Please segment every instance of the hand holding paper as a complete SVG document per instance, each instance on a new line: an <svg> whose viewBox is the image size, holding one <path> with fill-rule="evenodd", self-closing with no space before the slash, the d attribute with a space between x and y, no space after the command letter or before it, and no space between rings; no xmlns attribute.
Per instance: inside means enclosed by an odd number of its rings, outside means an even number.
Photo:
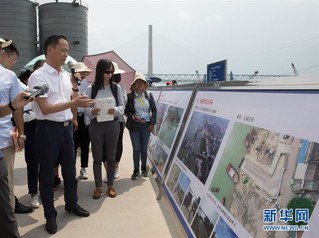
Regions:
<svg viewBox="0 0 319 238"><path fill-rule="evenodd" d="M100 109L100 113L98 114L97 119L98 122L109 121L114 120L114 115L112 114L108 114L109 110L113 109L114 110L113 106L113 102L112 97L110 97L106 98L96 99L96 108L98 108Z"/></svg>

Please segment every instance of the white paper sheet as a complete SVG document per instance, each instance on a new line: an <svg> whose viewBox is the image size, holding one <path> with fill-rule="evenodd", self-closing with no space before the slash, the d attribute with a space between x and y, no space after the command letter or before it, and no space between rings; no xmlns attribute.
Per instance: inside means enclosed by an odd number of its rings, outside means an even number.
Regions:
<svg viewBox="0 0 319 238"><path fill-rule="evenodd" d="M96 99L96 108L101 108L100 113L97 117L97 121L99 122L108 121L114 120L114 115L108 114L107 111L111 108L113 108L113 102L112 97L110 97L106 98Z"/></svg>

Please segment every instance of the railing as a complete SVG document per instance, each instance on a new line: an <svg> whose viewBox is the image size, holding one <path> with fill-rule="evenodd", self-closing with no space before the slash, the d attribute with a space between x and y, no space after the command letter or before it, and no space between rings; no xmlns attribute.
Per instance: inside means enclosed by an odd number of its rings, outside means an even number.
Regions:
<svg viewBox="0 0 319 238"><path fill-rule="evenodd" d="M158 77L162 79L162 82L172 82L170 81L175 80L178 82L206 82L206 74L155 74L152 76ZM254 75L234 74L228 74L226 80L233 81L231 80L238 81L248 80L266 78L280 77L284 77L293 76L291 75Z"/></svg>

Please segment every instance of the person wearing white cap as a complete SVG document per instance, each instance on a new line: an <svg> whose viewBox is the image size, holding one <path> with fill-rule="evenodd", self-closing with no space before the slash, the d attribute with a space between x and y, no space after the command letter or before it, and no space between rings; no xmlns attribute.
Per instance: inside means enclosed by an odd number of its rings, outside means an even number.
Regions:
<svg viewBox="0 0 319 238"><path fill-rule="evenodd" d="M0 213L0 237L20 237L16 220L12 207L10 203L10 198L9 196L10 192L7 177L7 171L5 163L3 158L3 154L0 149L0 208L1 212ZM0 117L6 116L10 114L14 111L24 106L32 100L24 97L29 94L24 92L20 92L13 101L5 105L0 104ZM0 42L0 52L1 50L1 40Z"/></svg>
<svg viewBox="0 0 319 238"><path fill-rule="evenodd" d="M7 41L1 38L0 39L1 49L6 47L10 45L12 42L12 40L7 40Z"/></svg>
<svg viewBox="0 0 319 238"><path fill-rule="evenodd" d="M23 113L22 109L19 109L7 116L0 119L0 148L5 155L4 159L6 163L8 172L8 179L10 190L10 196L12 207L15 208L15 203L13 179L13 172L15 156L15 148L13 147L12 140L11 132L13 131L12 116L20 134L20 138L18 138L18 146L17 150L24 149L24 132ZM2 59L3 49L1 50L0 71L0 99L1 103L7 103L15 97L18 93L22 91L18 78L14 72L4 67L2 63ZM2 48L7 47L13 42L0 39L2 43Z"/></svg>
<svg viewBox="0 0 319 238"><path fill-rule="evenodd" d="M10 189L9 185L8 176L7 166L4 160L3 155L0 149L0 211L1 209L0 216L0 237L20 237L16 220L12 204L12 199L10 196ZM1 97L1 104L8 104L0 106L0 116L5 118L6 120L10 120L11 116L9 115L18 108L15 104L11 103L13 96L8 91L8 100L3 101ZM6 69L0 64L0 81L5 80L9 77L9 79L14 76L14 72L10 73L10 71ZM6 47L12 43L12 41L6 41L0 37L0 54L2 54L2 47ZM18 95L18 89L15 96ZM5 87L2 84L1 87Z"/></svg>
<svg viewBox="0 0 319 238"><path fill-rule="evenodd" d="M139 176L140 172L140 167L141 165L142 177L148 177L147 160L147 150L150 134L153 130L156 123L157 111L155 101L153 96L151 92L147 92L148 84L144 77L141 75L135 75L131 87L132 92L128 94L128 100L125 107L125 114L127 117L127 121L126 126L129 131L133 149L133 159L134 169L133 173L131 177L132 180L137 180Z"/></svg>
<svg viewBox="0 0 319 238"><path fill-rule="evenodd" d="M115 160L116 164L115 165L115 171L114 178L117 179L120 177L119 170L119 162L120 162L123 151L123 136L125 125L126 120L126 116L124 114L120 114L118 118L119 118L120 130L117 146ZM127 93L125 87L120 84L121 80L121 74L126 72L125 71L119 68L117 63L113 62L112 62L114 69L113 77L113 82L118 84L121 88L123 97L123 104L125 105L127 101ZM103 161L104 166L107 174L107 163L108 162L104 161ZM103 182L107 183L107 175L106 176Z"/></svg>
<svg viewBox="0 0 319 238"><path fill-rule="evenodd" d="M25 134L23 116L23 109L19 109L14 112L10 115L0 119L0 147L4 155L4 160L6 164L8 173L8 179L10 190L10 195L11 203L14 209L14 213L29 213L33 211L32 207L25 206L24 204L20 203L18 199L14 194L14 187L13 176L15 156L16 152L22 150L25 146L26 135ZM14 97L23 90L19 81L15 73L11 70L15 64L16 61L19 54L18 50L14 43L10 40L6 40L0 39L5 42L2 47L0 59L0 63L3 68L0 78L0 102L7 102ZM13 142L12 138L14 137L12 132L17 129L18 131L18 135L17 139Z"/></svg>
<svg viewBox="0 0 319 238"><path fill-rule="evenodd" d="M19 56L19 52L15 44L12 42L11 44L7 46L2 48L1 62L2 66L10 70L12 70L13 69L15 64L17 61Z"/></svg>
<svg viewBox="0 0 319 238"><path fill-rule="evenodd" d="M0 57L0 63L5 69L12 70L16 62L19 55L19 52L15 44L11 40L11 44L6 46L2 49L2 53ZM26 142L22 137L27 137L25 130L23 118L23 111L19 110L18 114L14 113L13 116L15 125L9 124L8 122L7 126L12 125L12 131L14 130L14 126L16 126L20 135L20 139L18 137L19 149L25 148ZM14 213L29 213L33 211L33 208L26 206L20 202L16 196L14 196L15 201L14 206ZM15 151L13 154L11 149L5 149L4 152L5 161L7 161L7 166L8 171L12 170L11 169L11 164L15 159ZM22 90L26 90L28 88L25 86L21 86L23 85L19 80L18 82ZM9 182L13 180L12 176L13 172L9 172ZM0 91L4 90L4 88L1 88ZM12 86L16 88L16 85ZM0 131L3 129L0 127ZM11 138L8 140L11 142ZM22 140L23 144L19 140Z"/></svg>

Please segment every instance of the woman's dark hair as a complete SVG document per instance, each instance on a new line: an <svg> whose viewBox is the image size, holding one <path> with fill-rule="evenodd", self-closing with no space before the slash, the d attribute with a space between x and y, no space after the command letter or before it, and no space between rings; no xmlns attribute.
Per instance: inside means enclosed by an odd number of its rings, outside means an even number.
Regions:
<svg viewBox="0 0 319 238"><path fill-rule="evenodd" d="M53 35L49 36L46 40L44 44L44 52L46 56L48 46L52 45L55 46L59 44L59 40L62 39L66 40L67 41L69 40L65 37L67 36L61 35Z"/></svg>
<svg viewBox="0 0 319 238"><path fill-rule="evenodd" d="M19 76L18 77L22 83L25 83L23 84L28 85L28 80L32 72L28 69L22 69L20 72Z"/></svg>
<svg viewBox="0 0 319 238"><path fill-rule="evenodd" d="M113 82L118 83L122 82L121 81L121 74L114 74L112 78L113 78Z"/></svg>
<svg viewBox="0 0 319 238"><path fill-rule="evenodd" d="M104 75L105 71L109 70L113 72L114 72L114 67L111 61L107 59L100 59L97 63L96 68L96 72L94 85L93 86L98 90L104 89ZM113 77L111 77L110 80L110 85L112 88L113 81Z"/></svg>
<svg viewBox="0 0 319 238"><path fill-rule="evenodd" d="M34 71L39 68L42 67L45 62L45 60L44 59L40 59L36 61L33 67L33 71Z"/></svg>

